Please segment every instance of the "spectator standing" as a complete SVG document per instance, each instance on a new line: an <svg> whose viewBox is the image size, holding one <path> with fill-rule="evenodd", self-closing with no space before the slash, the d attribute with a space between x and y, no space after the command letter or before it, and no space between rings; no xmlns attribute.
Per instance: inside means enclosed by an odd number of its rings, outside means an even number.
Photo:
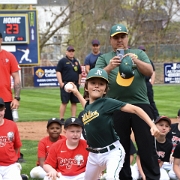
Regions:
<svg viewBox="0 0 180 180"><path fill-rule="evenodd" d="M70 100L71 104L71 115L72 117L76 117L76 115L77 103L79 102L77 98L73 93L69 93L65 91L64 86L69 82L74 82L78 89L79 91L79 87L81 82L81 76L82 70L81 72L81 67L77 59L74 57L75 53L75 49L71 46L67 47L66 56L61 59L58 63L56 69L56 73L57 77L60 87L60 97L62 102L60 106L60 119L63 123L64 121L64 116L67 105Z"/></svg>
<svg viewBox="0 0 180 180"><path fill-rule="evenodd" d="M86 73L88 74L89 70L95 67L95 65L96 61L101 54L100 51L100 44L99 40L95 39L92 41L92 52L86 56L84 64L85 66Z"/></svg>
<svg viewBox="0 0 180 180"><path fill-rule="evenodd" d="M14 55L11 53L7 51L2 49L1 46L3 39L2 40L2 35L0 32L0 97L2 97L5 103L5 113L4 118L8 119L6 120L12 120L13 122L12 110L14 109L18 109L20 104L19 102L20 100L20 95L21 85L19 73L20 68L16 59ZM12 77L14 84L14 96L11 94L13 94L11 88L11 77ZM23 155L22 153L19 153L19 162L24 162Z"/></svg>
<svg viewBox="0 0 180 180"><path fill-rule="evenodd" d="M2 97L5 103L6 110L5 113L4 118L8 119L13 121L12 113L12 109L17 109L19 108L20 94L21 86L19 74L20 67L19 69L18 63L15 57L12 53L8 52L7 51L2 49L1 46L3 39L2 40L2 35L0 32L0 97ZM14 83L14 96L13 98L11 87L11 76L12 76Z"/></svg>
<svg viewBox="0 0 180 180"><path fill-rule="evenodd" d="M152 119L154 119L153 114L147 95L147 90L145 82L145 76L152 76L153 70L150 61L148 57L144 51L137 49L128 49L128 31L126 27L122 24L117 24L111 27L110 34L110 41L113 51L107 53L100 56L99 57L96 63L96 67L103 68L107 71L108 75L109 83L109 91L107 92L107 96L125 102L135 105L142 108L149 116ZM141 162L143 169L147 179L159 180L160 176L160 173L157 156L155 149L154 140L149 131L149 127L141 118L134 114L129 113L120 111L116 111L113 116L114 120L114 127L126 152L125 162L122 169L120 173L120 179L131 180L130 159L129 153L130 149L130 141L131 127L134 133ZM125 55L125 56L129 56L132 60L127 63L127 67L125 70L119 69L121 66L121 61L120 56L117 56L117 49L122 49ZM133 70L134 65L137 67ZM123 57L123 54L120 55Z"/></svg>
<svg viewBox="0 0 180 180"><path fill-rule="evenodd" d="M21 169L21 165L18 163L17 162L20 149L20 148L22 145L19 134L17 126L15 122L7 120L8 119L4 118L5 112L5 104L2 98L0 98L0 179L3 180L22 180L22 178L20 174Z"/></svg>
<svg viewBox="0 0 180 180"><path fill-rule="evenodd" d="M57 142L57 141L65 138L65 136L61 135L60 135L62 131L62 123L59 119L55 118L52 118L48 120L47 127L47 132L49 135L40 140L38 144L38 157L37 166L32 169L30 173L31 178L38 178L43 179L45 177L46 173L43 168L44 162L47 157L50 148L53 143Z"/></svg>
<svg viewBox="0 0 180 180"><path fill-rule="evenodd" d="M152 77L146 76L145 79L147 89L147 93L150 104L153 109L154 119L155 120L159 117L159 113L154 100L154 95L153 86L155 82L155 75L156 77L155 72L155 67L152 61L151 59L150 61L153 68L153 74L150 76ZM145 52L146 50L144 46L142 45L137 48L140 49L144 51Z"/></svg>

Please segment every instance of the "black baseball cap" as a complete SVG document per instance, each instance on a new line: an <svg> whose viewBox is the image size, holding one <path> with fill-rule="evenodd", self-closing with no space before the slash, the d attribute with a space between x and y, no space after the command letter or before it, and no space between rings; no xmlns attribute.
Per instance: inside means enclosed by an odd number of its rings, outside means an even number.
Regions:
<svg viewBox="0 0 180 180"><path fill-rule="evenodd" d="M0 38L2 38L2 33L0 33Z"/></svg>
<svg viewBox="0 0 180 180"><path fill-rule="evenodd" d="M92 45L100 45L100 44L99 40L95 39L92 41Z"/></svg>
<svg viewBox="0 0 180 180"><path fill-rule="evenodd" d="M141 45L137 48L144 51L146 51L145 47L142 45Z"/></svg>
<svg viewBox="0 0 180 180"><path fill-rule="evenodd" d="M179 108L177 115L180 116L180 110Z"/></svg>
<svg viewBox="0 0 180 180"><path fill-rule="evenodd" d="M71 50L75 51L75 50L73 46L69 46L67 49L67 51L73 51Z"/></svg>
<svg viewBox="0 0 180 180"><path fill-rule="evenodd" d="M4 100L1 98L0 99L0 104L1 106L5 106Z"/></svg>
<svg viewBox="0 0 180 180"><path fill-rule="evenodd" d="M50 120L49 118L47 125L47 129L50 125L50 124L54 123L58 123L61 127L63 124L60 120L61 119L56 118L52 118Z"/></svg>
<svg viewBox="0 0 180 180"><path fill-rule="evenodd" d="M67 119L66 120L64 126L64 128L66 128L71 125L78 125L82 127L83 127L83 122L78 118L72 117Z"/></svg>
<svg viewBox="0 0 180 180"><path fill-rule="evenodd" d="M170 126L171 126L171 122L170 118L169 118L166 116L161 116L157 118L155 122L155 124L156 124L162 120L167 121L169 125Z"/></svg>

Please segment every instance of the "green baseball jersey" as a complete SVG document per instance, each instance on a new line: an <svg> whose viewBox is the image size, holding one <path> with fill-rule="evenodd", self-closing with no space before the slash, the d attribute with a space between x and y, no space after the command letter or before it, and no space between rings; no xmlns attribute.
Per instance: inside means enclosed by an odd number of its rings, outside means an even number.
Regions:
<svg viewBox="0 0 180 180"><path fill-rule="evenodd" d="M87 141L88 145L93 148L101 148L113 143L119 139L113 127L113 123L112 116L114 111L116 110L120 110L121 108L122 107L126 105L126 103L110 98L105 98L100 98L95 101L91 104L87 103L85 107L82 119L84 124L85 132L86 130Z"/></svg>
<svg viewBox="0 0 180 180"><path fill-rule="evenodd" d="M118 71L119 71L119 67L114 68L109 74L108 79L109 77L109 89L107 95L109 97L133 104L137 104L142 103L149 104L149 101L147 95L147 90L145 82L145 76L140 72L136 68L134 71L134 79L131 85L129 86L121 86L116 83L116 79ZM96 63L96 67L104 69L102 68L104 68L108 65L111 59L115 56L116 56L116 52L112 52L114 51L107 53L100 56L97 61ZM139 60L140 60L149 64L150 64L150 61L148 57L144 51L137 49L129 49L124 51L126 55L128 53L133 53L137 55Z"/></svg>

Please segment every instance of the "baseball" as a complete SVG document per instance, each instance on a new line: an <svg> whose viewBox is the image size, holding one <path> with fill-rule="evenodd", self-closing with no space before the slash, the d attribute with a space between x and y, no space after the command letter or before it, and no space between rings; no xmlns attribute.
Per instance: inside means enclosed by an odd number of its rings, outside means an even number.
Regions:
<svg viewBox="0 0 180 180"><path fill-rule="evenodd" d="M69 90L73 89L73 85L71 83L67 83L64 88L66 92L69 92Z"/></svg>

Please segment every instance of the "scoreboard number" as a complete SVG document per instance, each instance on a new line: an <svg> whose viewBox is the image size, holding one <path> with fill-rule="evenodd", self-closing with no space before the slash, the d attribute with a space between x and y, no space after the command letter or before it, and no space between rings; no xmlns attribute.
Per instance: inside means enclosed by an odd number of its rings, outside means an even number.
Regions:
<svg viewBox="0 0 180 180"><path fill-rule="evenodd" d="M3 37L3 41L2 44L28 44L29 42L29 37L28 20L28 15L26 14L0 14L0 32L1 32Z"/></svg>

